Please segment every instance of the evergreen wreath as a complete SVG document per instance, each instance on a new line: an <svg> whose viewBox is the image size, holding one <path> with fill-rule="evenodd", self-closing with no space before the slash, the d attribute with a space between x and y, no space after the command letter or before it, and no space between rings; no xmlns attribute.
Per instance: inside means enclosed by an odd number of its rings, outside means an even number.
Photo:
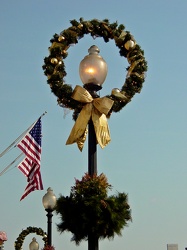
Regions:
<svg viewBox="0 0 187 250"><path fill-rule="evenodd" d="M69 196L61 196L57 199L56 212L60 216L61 222L57 224L57 228L60 233L67 231L72 233L72 239L77 245L83 240L88 240L90 234L94 235L95 239L105 239L103 238L114 239L115 234L120 235L123 227L127 226L129 221L131 221L131 212L130 207L128 203L128 198L127 194L123 193L118 193L115 195L108 196L108 192L112 187L108 182L106 177L104 174L91 176L86 173L80 181L76 179L75 184L72 188Z"/></svg>
<svg viewBox="0 0 187 250"><path fill-rule="evenodd" d="M44 63L43 67L44 73L48 78L47 82L50 86L51 90L57 97L57 101L60 106L73 110L74 110L73 118L75 119L82 108L83 104L71 98L73 91L72 87L68 84L65 83L64 78L66 75L64 60L68 55L67 51L71 44L77 44L79 39L83 38L85 34L90 34L93 38L102 37L106 43L111 39L114 40L116 45L119 49L120 56L127 58L129 65L127 69L127 75L124 83L120 91L120 93L126 98L121 98L112 94L106 96L114 101L114 103L109 115L113 112L119 112L126 104L130 102L133 96L141 91L143 83L145 80L145 74L147 70L147 63L144 56L144 52L136 42L134 38L129 31L125 31L125 26L116 22L111 24L107 18L102 21L95 19L88 21L84 21L82 17L80 20L71 20L70 22L72 26L64 30L59 34L54 34L53 38L49 41L53 44L49 47L50 55L44 58Z"/></svg>
<svg viewBox="0 0 187 250"><path fill-rule="evenodd" d="M46 232L44 232L41 228L33 227L27 227L26 229L21 232L15 242L15 250L21 250L22 248L22 246L26 236L31 233L36 233L36 234L41 236L43 237L42 239L44 242L44 246L48 245L47 244L47 236Z"/></svg>

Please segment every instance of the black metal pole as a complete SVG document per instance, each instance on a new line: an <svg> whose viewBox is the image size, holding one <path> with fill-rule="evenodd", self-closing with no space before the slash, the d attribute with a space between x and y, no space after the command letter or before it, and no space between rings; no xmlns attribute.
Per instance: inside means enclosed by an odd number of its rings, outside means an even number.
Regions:
<svg viewBox="0 0 187 250"><path fill-rule="evenodd" d="M90 120L88 126L88 174L92 177L95 175L93 174L97 174L97 145L96 136L93 123L92 120ZM98 239L94 233L92 232L88 234L88 250L98 250L99 248L99 243Z"/></svg>
<svg viewBox="0 0 187 250"><path fill-rule="evenodd" d="M92 233L88 235L88 250L98 250L99 248L99 243L98 239L95 235L95 234Z"/></svg>
<svg viewBox="0 0 187 250"><path fill-rule="evenodd" d="M90 120L88 126L88 173L92 178L94 174L97 174L97 149L96 136L93 123L92 120Z"/></svg>
<svg viewBox="0 0 187 250"><path fill-rule="evenodd" d="M97 175L97 147L96 136L93 123L92 120L90 120L88 126L88 173L92 178L96 173ZM97 238L93 232L92 232L88 234L88 250L98 250L99 248L98 238Z"/></svg>
<svg viewBox="0 0 187 250"><path fill-rule="evenodd" d="M97 175L97 143L95 131L92 119L91 118L88 124L88 173L92 178L96 173ZM99 241L97 236L93 232L89 232L88 235L88 250L99 250ZM87 89L92 96L94 98L100 97L99 96L96 92L101 89L101 86L96 85L94 84L90 84L90 83L84 85L85 89Z"/></svg>
<svg viewBox="0 0 187 250"><path fill-rule="evenodd" d="M47 229L48 243L49 246L52 246L52 218L53 216L52 211L54 211L50 209L46 209L47 213L47 215L46 215L48 220L47 221Z"/></svg>

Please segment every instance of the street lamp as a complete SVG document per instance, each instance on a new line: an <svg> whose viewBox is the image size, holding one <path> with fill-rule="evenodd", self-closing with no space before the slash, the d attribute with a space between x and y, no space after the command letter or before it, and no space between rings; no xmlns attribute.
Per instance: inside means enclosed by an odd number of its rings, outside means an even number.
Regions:
<svg viewBox="0 0 187 250"><path fill-rule="evenodd" d="M101 89L102 89L102 85L106 78L107 72L107 65L105 61L99 54L100 50L97 46L93 45L88 50L89 54L80 62L79 71L80 77L84 85L84 88L88 90L94 99L95 98L99 97L99 96L96 92ZM90 120L88 126L88 173L91 177L92 176L97 173L97 144L95 132L93 123L91 119Z"/></svg>
<svg viewBox="0 0 187 250"><path fill-rule="evenodd" d="M93 95L95 95L92 97L97 97L96 91L100 90L102 85L105 80L107 73L107 65L105 61L99 54L100 51L98 47L94 45L90 47L88 51L89 53L89 55L85 56L85 57L80 63L79 70L79 74L81 79L83 83L85 88Z"/></svg>
<svg viewBox="0 0 187 250"><path fill-rule="evenodd" d="M32 241L29 245L29 250L39 250L39 246L38 241L37 243L35 236L32 240Z"/></svg>
<svg viewBox="0 0 187 250"><path fill-rule="evenodd" d="M50 186L47 190L47 193L44 195L42 200L43 204L44 207L47 212L46 217L47 215L48 220L47 223L48 227L46 228L48 228L47 232L48 238L48 245L51 246L52 244L52 218L53 214L52 213L56 205L56 196L55 196L51 187Z"/></svg>
<svg viewBox="0 0 187 250"><path fill-rule="evenodd" d="M94 99L95 98L99 97L99 96L96 92L101 89L102 89L102 85L105 80L107 73L107 65L105 61L99 54L100 50L99 50L98 46L92 45L88 51L89 53L81 62L79 67L79 71L80 77L84 85L84 88L88 90ZM97 174L97 143L96 136L92 119L91 118L88 124L88 173L92 178L94 174ZM89 233L88 236L88 250L98 250L99 248L98 240L97 236L93 233Z"/></svg>

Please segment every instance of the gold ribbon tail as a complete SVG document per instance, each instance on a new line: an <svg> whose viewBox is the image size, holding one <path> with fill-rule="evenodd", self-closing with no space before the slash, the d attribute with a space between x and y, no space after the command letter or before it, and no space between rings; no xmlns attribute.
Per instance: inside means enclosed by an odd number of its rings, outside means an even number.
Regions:
<svg viewBox="0 0 187 250"><path fill-rule="evenodd" d="M103 148L111 141L109 128L106 115L107 115L111 108L113 104L113 101L110 99L106 97L102 97L104 98L100 98L94 99L93 104L94 106L92 112L92 120L93 122L96 135L96 138L99 145Z"/></svg>
<svg viewBox="0 0 187 250"><path fill-rule="evenodd" d="M85 105L82 109L76 121L66 142L66 145L72 144L76 142L80 151L82 151L85 139L87 138L85 136L87 132L87 125L91 117L92 103L88 103L90 104Z"/></svg>
<svg viewBox="0 0 187 250"><path fill-rule="evenodd" d="M111 141L109 129L107 119L105 114L101 114L96 108L94 112L92 112L92 119L94 126L96 137L97 143L103 148Z"/></svg>

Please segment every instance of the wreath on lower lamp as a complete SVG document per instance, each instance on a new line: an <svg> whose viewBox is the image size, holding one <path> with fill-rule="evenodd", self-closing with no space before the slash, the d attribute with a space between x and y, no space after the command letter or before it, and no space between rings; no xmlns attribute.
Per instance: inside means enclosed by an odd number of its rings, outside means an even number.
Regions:
<svg viewBox="0 0 187 250"><path fill-rule="evenodd" d="M26 229L21 232L15 242L15 250L21 250L26 236L31 233L36 233L36 234L41 236L43 237L42 239L44 242L44 246L47 246L47 236L46 232L44 232L41 228L33 227L27 227Z"/></svg>
<svg viewBox="0 0 187 250"><path fill-rule="evenodd" d="M57 204L55 210L58 215L60 215L60 223L57 224L57 228L60 233L67 231L72 233L72 239L78 246L82 240L88 240L89 235L94 235L95 239L113 239L115 235L121 235L123 228L128 226L128 223L132 220L131 215L131 211L130 206L128 203L128 195L124 193L118 193L115 195L108 196L108 191L112 189L112 187L108 182L107 178L104 174L96 175L92 177L86 173L80 181L76 179L75 184L71 189L69 196L60 196L57 200Z"/></svg>
<svg viewBox="0 0 187 250"><path fill-rule="evenodd" d="M125 82L120 90L114 88L107 97L113 100L114 103L108 115L109 117L112 112L119 112L126 104L130 102L133 96L141 91L147 69L147 63L144 56L144 52L136 42L134 38L129 31L125 31L124 25L115 23L111 23L106 19L102 21L95 19L89 21L84 21L82 17L79 21L75 20L69 22L73 25L59 34L54 34L53 38L49 41L53 44L49 47L50 55L44 58L44 63L43 67L44 73L48 78L47 82L50 86L51 90L57 97L57 101L60 106L73 110L74 110L73 118L76 120L77 116L80 112L83 106L83 104L71 98L73 91L72 87L64 82L64 78L66 75L64 60L68 55L67 51L70 45L78 43L79 39L83 38L85 34L90 34L93 38L102 37L105 42L109 42L110 38L114 40L116 45L119 49L120 56L127 58L129 65Z"/></svg>

